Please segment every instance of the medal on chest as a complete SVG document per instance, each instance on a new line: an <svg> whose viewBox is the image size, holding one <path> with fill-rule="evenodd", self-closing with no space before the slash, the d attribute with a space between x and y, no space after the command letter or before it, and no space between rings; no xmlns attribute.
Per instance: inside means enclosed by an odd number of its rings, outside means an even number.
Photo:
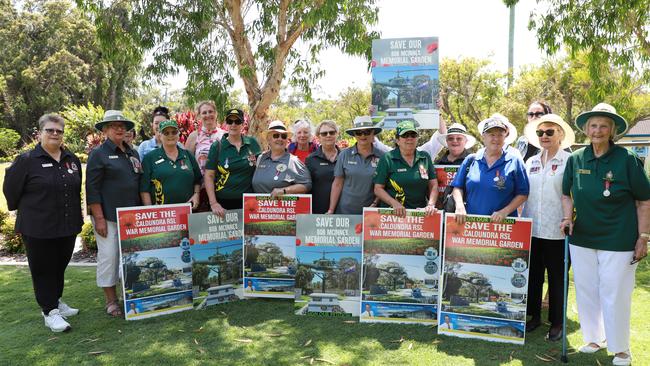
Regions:
<svg viewBox="0 0 650 366"><path fill-rule="evenodd" d="M73 174L73 170L69 162L67 162L65 163L67 170L68 174Z"/></svg>
<svg viewBox="0 0 650 366"><path fill-rule="evenodd" d="M287 165L281 163L276 166L276 173L273 179L277 181L279 178L280 173L281 173L287 170Z"/></svg>
<svg viewBox="0 0 650 366"><path fill-rule="evenodd" d="M374 168L376 168L378 164L378 160L380 160L376 157L373 157L371 161L371 166Z"/></svg>
<svg viewBox="0 0 650 366"><path fill-rule="evenodd" d="M558 163L555 163L551 164L551 170L550 175L553 176L556 174L556 171L559 166L559 164Z"/></svg>
<svg viewBox="0 0 650 366"><path fill-rule="evenodd" d="M256 159L255 155L249 152L248 156L249 166L253 167L255 164Z"/></svg>
<svg viewBox="0 0 650 366"><path fill-rule="evenodd" d="M614 177L612 171L608 171L605 176L604 181L604 188L603 195L604 197L608 197L611 195L610 188L612 182Z"/></svg>
<svg viewBox="0 0 650 366"><path fill-rule="evenodd" d="M223 167L226 169L230 168L229 167L229 159L230 158L226 157Z"/></svg>
<svg viewBox="0 0 650 366"><path fill-rule="evenodd" d="M419 167L419 171L421 178L427 180L429 179L427 171L422 163L421 165L420 163Z"/></svg>
<svg viewBox="0 0 650 366"><path fill-rule="evenodd" d="M188 168L188 166L186 164L184 159L180 161L180 166L182 170L187 170Z"/></svg>
<svg viewBox="0 0 650 366"><path fill-rule="evenodd" d="M494 185L497 189L501 190L505 189L505 177L502 175L501 174L499 170L497 170L496 173L495 178L494 176L493 180L495 183L495 185Z"/></svg>

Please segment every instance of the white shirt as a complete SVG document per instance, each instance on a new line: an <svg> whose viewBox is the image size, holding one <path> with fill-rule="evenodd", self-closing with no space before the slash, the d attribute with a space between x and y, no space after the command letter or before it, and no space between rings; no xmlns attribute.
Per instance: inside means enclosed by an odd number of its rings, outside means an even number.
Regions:
<svg viewBox="0 0 650 366"><path fill-rule="evenodd" d="M546 166L542 166L542 154L547 154L543 149L540 153L530 158L526 164L526 170L529 178L530 188L530 192L521 216L532 218L533 223L532 236L539 238L553 240L561 240L565 237L561 232L559 226L563 216L563 212L561 204L563 175L570 153L559 149L555 156L547 161Z"/></svg>

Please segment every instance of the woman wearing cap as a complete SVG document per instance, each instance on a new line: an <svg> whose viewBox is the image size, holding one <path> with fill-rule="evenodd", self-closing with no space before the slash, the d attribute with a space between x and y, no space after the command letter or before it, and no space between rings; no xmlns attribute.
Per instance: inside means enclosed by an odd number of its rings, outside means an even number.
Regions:
<svg viewBox="0 0 650 366"><path fill-rule="evenodd" d="M199 204L200 185L202 178L198 165L194 157L188 151L177 146L179 139L179 129L175 120L166 120L159 124L162 146L151 151L142 159L143 173L140 182L140 193L143 205L158 205L191 202L193 210L197 208Z"/></svg>
<svg viewBox="0 0 650 366"><path fill-rule="evenodd" d="M447 129L447 133L441 134L437 137L438 141L444 148L435 160L433 164L440 165L460 165L463 161L470 153L469 149L475 145L476 139L467 133L466 127L458 123L454 123Z"/></svg>
<svg viewBox="0 0 650 366"><path fill-rule="evenodd" d="M396 129L397 147L383 156L380 160L373 179L375 195L388 206L392 207L397 215L406 216L406 209L424 208L429 215L436 211L435 206L438 194L437 183L434 166L428 153L416 150L418 135L414 122L406 120L399 123Z"/></svg>
<svg viewBox="0 0 650 366"><path fill-rule="evenodd" d="M288 151L299 158L301 162L305 163L307 156L317 150L318 144L312 141L313 137L312 130L312 125L306 120L298 120L294 122L292 129L294 133L291 142L288 147Z"/></svg>
<svg viewBox="0 0 650 366"><path fill-rule="evenodd" d="M355 118L352 128L346 130L347 134L355 137L356 141L355 145L341 151L334 169L334 176L327 214L362 214L364 207L376 206L378 201L375 196L372 178L380 158L384 155L386 151L372 144L376 136L383 130L376 126L368 115Z"/></svg>
<svg viewBox="0 0 650 366"><path fill-rule="evenodd" d="M163 106L157 106L153 111L152 116L153 114L151 125L153 136L152 138L144 141L140 144L137 150L139 155L140 159L144 159L147 153L148 153L161 145L161 140L159 130L159 124L163 121L170 119L169 109Z"/></svg>
<svg viewBox="0 0 650 366"><path fill-rule="evenodd" d="M116 208L123 207L139 206L141 202L139 192L139 179L142 172L142 168L136 151L130 148L124 141L126 132L134 127L134 123L123 116L120 111L107 110L102 121L94 126L106 136L105 142L90 153L87 164L86 193L86 200L89 207L98 249L97 258L97 285L103 289L106 303L105 309L108 314L120 318L123 314L117 298L115 286L118 278L119 268L119 253Z"/></svg>
<svg viewBox="0 0 650 366"><path fill-rule="evenodd" d="M80 232L83 223L81 209L81 165L79 159L71 152L63 147L63 136L65 124L63 118L55 114L46 114L39 118L39 142L32 150L18 156L5 173L3 189L9 210L18 210L15 228L16 232L21 234L26 251L36 299L44 317L45 325L55 332L70 330L70 325L64 318L78 314L78 310L70 307L61 300L64 288L64 274L73 252L76 236Z"/></svg>
<svg viewBox="0 0 650 366"><path fill-rule="evenodd" d="M310 173L312 184L312 188L311 192L313 197L318 198L313 200L312 209L312 213L317 214L323 214L327 212L330 206L330 194L332 190L332 184L334 180L334 170L339 153L339 149L336 144L338 136L338 127L334 121L328 120L324 120L317 126L316 131L320 144L317 150L311 153L306 160L306 166Z"/></svg>
<svg viewBox="0 0 650 366"><path fill-rule="evenodd" d="M309 173L305 166L296 156L289 153L286 148L287 139L291 137L291 133L286 128L284 124L280 121L272 121L269 125L268 129L262 135L266 139L269 146L269 150L261 154L257 161L257 166L252 179L252 186L255 193L270 193L272 197L276 197L287 194L296 194L307 193L311 189L312 183Z"/></svg>
<svg viewBox="0 0 650 366"><path fill-rule="evenodd" d="M563 216L561 203L563 174L570 154L562 149L574 144L575 136L573 130L561 117L554 114L546 114L527 125L524 131L524 135L531 148L536 149L539 153L531 157L526 164L526 170L529 178L530 190L528 198L521 216L532 218L532 239L530 252L529 279L527 303L527 314L533 317L526 324L526 331L531 332L541 325L542 290L546 271L548 278L549 308L548 319L551 324L547 334L548 340L556 341L562 339L563 303L563 291L564 235L558 228Z"/></svg>
<svg viewBox="0 0 650 366"><path fill-rule="evenodd" d="M576 120L577 127L583 130L590 141L590 145L573 153L568 161L563 179L562 195L563 217L560 227L569 229L570 252L574 274L578 312L585 345L579 348L580 353L593 353L605 347L615 355L613 365L630 365L632 357L630 351L630 317L632 292L635 284L635 272L638 262L647 256L647 244L650 237L650 182L644 172L641 160L632 152L614 143L615 137L623 135L627 129L627 123L610 104L600 103L590 111L580 114Z"/></svg>
<svg viewBox="0 0 650 366"><path fill-rule="evenodd" d="M455 218L458 223L464 223L466 214L481 215L490 215L493 222L501 222L508 216L517 217L517 208L526 201L529 190L529 184L523 161L514 153L515 149L506 148L506 143L509 139L511 128L501 115L494 115L478 124L481 128L484 147L475 154L469 155L461 165L451 185L454 187L452 194L456 205Z"/></svg>
<svg viewBox="0 0 650 366"><path fill-rule="evenodd" d="M253 192L252 183L256 160L262 150L256 140L252 137L241 135L244 121L244 112L238 109L233 109L228 112L225 120L227 127L227 132L220 141L213 144L210 149L204 177L206 187L210 187L207 191L211 211L218 216L225 216L225 210L242 208L242 193Z"/></svg>

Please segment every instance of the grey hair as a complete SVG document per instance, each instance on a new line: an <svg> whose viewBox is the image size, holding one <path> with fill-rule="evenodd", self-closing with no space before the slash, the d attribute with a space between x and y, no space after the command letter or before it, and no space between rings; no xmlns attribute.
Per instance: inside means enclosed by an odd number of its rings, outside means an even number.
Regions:
<svg viewBox="0 0 650 366"><path fill-rule="evenodd" d="M38 121L39 129L39 130L43 130L44 126L49 122L55 123L61 125L61 127L65 127L65 122L64 118L57 114L53 113L49 113L41 116Z"/></svg>
<svg viewBox="0 0 650 366"><path fill-rule="evenodd" d="M604 119L607 120L610 126L610 131L609 141L613 141L616 136L617 128L616 130L616 125L613 119L609 117L602 115L595 115L590 117L589 117L585 123L584 124L582 129L586 136L588 136L588 127L589 123L593 118L597 118L599 117Z"/></svg>
<svg viewBox="0 0 650 366"><path fill-rule="evenodd" d="M308 120L304 119L298 119L300 120L296 120L292 126L292 130L293 134L292 138L292 142L296 142L297 133L300 129L304 128L308 128L309 130L310 137L313 137L314 131L313 133L313 128L311 124Z"/></svg>
<svg viewBox="0 0 650 366"><path fill-rule="evenodd" d="M322 127L324 126L328 126L332 128L338 133L340 132L339 129L339 128L335 121L331 120L324 120L318 124L316 128L316 132L314 132L318 135L319 134Z"/></svg>

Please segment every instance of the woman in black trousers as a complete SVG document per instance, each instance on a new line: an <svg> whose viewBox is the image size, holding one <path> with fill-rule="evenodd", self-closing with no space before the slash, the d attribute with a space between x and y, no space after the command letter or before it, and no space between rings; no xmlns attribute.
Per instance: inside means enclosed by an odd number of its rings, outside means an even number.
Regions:
<svg viewBox="0 0 650 366"><path fill-rule="evenodd" d="M68 331L71 327L66 318L77 314L80 310L72 308L61 301L64 285L64 273L73 252L76 237L82 226L81 197L81 165L79 160L74 154L62 147L65 122L62 117L54 114L46 114L39 119L40 141L34 149L18 156L11 166L6 170L3 190L10 210L18 210L15 231L21 234L24 242L37 302L41 308L45 323L54 332Z"/></svg>

